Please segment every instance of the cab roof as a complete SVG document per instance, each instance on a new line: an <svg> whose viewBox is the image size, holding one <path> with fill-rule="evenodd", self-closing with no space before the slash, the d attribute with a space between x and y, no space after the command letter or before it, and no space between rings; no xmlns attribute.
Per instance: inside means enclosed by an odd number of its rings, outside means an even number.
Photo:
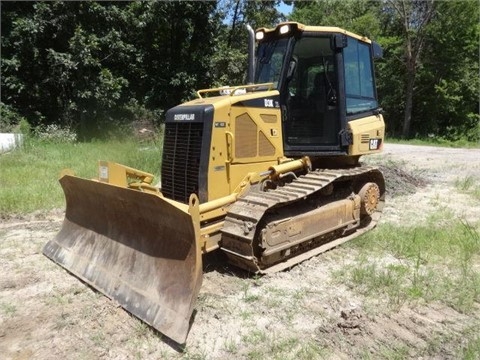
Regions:
<svg viewBox="0 0 480 360"><path fill-rule="evenodd" d="M293 33L298 32L321 33L329 34L336 33L341 33L367 43L371 44L371 40L368 38L348 31L338 27L324 26L309 26L296 22L284 22L279 24L273 28L267 28L263 27L256 30L256 33L260 32L264 32L266 36L277 34L281 37L281 33L280 29L286 25L289 25Z"/></svg>

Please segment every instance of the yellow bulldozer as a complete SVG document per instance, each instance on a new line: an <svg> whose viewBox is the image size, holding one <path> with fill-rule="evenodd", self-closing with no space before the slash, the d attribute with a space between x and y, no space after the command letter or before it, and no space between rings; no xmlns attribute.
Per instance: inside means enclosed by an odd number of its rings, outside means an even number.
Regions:
<svg viewBox="0 0 480 360"><path fill-rule="evenodd" d="M58 235L44 246L44 254L139 318L178 343L185 343L194 307L202 282L202 255L214 251L223 251L231 264L253 273L267 273L285 269L353 238L374 227L380 217L384 201L385 183L381 171L359 163L360 156L380 152L383 145L385 125L377 99L373 61L382 55L382 48L371 40L336 27L307 26L294 22L284 22L273 28L249 29L248 85L199 90L196 99L172 108L166 113L160 186L154 186L152 174L111 162L100 161L98 179L86 180L67 173L59 179L66 198L65 220Z"/></svg>

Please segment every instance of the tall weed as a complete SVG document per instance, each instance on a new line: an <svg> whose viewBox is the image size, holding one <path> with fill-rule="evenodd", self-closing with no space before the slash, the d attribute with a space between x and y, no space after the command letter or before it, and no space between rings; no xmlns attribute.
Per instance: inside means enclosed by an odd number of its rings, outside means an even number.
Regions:
<svg viewBox="0 0 480 360"><path fill-rule="evenodd" d="M471 196L476 200L480 200L480 181L473 176L469 175L463 178L457 178L455 182L455 185L458 190L463 193L467 194Z"/></svg>

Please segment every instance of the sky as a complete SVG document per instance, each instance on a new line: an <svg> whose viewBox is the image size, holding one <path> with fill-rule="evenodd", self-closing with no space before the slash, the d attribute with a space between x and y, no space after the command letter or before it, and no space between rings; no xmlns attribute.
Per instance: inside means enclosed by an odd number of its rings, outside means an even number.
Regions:
<svg viewBox="0 0 480 360"><path fill-rule="evenodd" d="M294 5L287 5L282 2L281 3L278 7L277 10L285 15L287 15L291 13L293 6Z"/></svg>
<svg viewBox="0 0 480 360"><path fill-rule="evenodd" d="M293 9L293 5L286 5L283 1L277 6L277 10L287 16L291 13ZM229 24L231 18L228 17L223 20L223 24Z"/></svg>

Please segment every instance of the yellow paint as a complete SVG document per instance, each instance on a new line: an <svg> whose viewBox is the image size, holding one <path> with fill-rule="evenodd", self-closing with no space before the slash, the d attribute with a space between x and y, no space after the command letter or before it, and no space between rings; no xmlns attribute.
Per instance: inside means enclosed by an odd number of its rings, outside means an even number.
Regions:
<svg viewBox="0 0 480 360"><path fill-rule="evenodd" d="M350 121L347 128L351 131L353 139L353 144L349 147L348 154L354 156L371 154L380 152L382 150L385 133L385 125L383 115L379 114L356 120ZM370 140L376 140L377 138L380 142L378 148L375 150L369 150Z"/></svg>
<svg viewBox="0 0 480 360"><path fill-rule="evenodd" d="M204 89L197 92L198 98L179 106L212 105L214 109L208 164L208 201L200 204L197 196L192 194L188 206L163 197L159 190L152 185L153 175L115 163L103 161L99 162L99 181L122 187L126 187L155 194L184 212L189 212L194 223L197 240L203 252L207 252L217 248L223 221L229 207L253 184L257 183L267 176L273 177L300 167L308 167L310 163L308 156L298 160L285 158L283 146L282 119L279 104L272 99L279 99L279 90L272 90L273 84L244 85L226 88ZM353 143L348 148L348 156L356 156L380 152L385 134L385 125L382 115L373 115L365 118L349 121L347 130L352 134ZM365 38L336 27L307 26L296 23L283 23L295 25L298 30L319 33L342 33L368 43L372 42ZM245 102L252 101L265 101L264 107L261 102L258 107L246 106ZM371 139L379 144L378 149L371 149ZM211 96L228 89L227 95ZM277 29L259 29L268 33ZM255 87L256 91L247 92L246 89ZM223 126L214 126L220 122Z"/></svg>

